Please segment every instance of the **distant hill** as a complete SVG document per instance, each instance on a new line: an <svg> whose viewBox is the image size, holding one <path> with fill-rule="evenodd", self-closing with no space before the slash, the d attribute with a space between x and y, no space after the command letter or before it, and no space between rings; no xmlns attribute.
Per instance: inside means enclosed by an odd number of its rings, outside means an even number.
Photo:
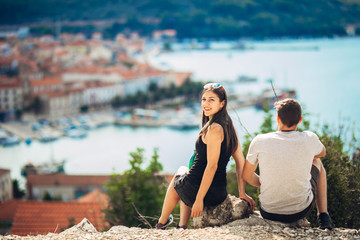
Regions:
<svg viewBox="0 0 360 240"><path fill-rule="evenodd" d="M27 23L39 23L32 26L32 33L55 33L55 28L53 23L57 21L61 22L62 31L71 32L82 32L89 33L93 31L102 31L106 37L112 37L117 33L127 29L136 30L143 35L149 35L154 29L176 29L180 38L188 37L207 38L235 38L248 36L254 37L307 36L315 37L320 36L346 35L345 26L352 25L360 31L360 0L275 0L271 1L263 0L120 0L0 0L0 26ZM92 22L96 20L108 20L104 22Z"/></svg>

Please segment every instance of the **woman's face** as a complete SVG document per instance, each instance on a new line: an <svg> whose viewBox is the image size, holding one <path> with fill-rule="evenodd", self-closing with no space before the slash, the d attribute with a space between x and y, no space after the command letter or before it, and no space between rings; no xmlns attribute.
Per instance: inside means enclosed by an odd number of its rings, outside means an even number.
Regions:
<svg viewBox="0 0 360 240"><path fill-rule="evenodd" d="M217 94L216 95L213 91L209 90L210 91L207 91L203 94L201 104L202 102L202 108L205 116L210 117L211 117L215 114L220 110L221 110L224 105L225 102L223 101L220 102L220 100Z"/></svg>

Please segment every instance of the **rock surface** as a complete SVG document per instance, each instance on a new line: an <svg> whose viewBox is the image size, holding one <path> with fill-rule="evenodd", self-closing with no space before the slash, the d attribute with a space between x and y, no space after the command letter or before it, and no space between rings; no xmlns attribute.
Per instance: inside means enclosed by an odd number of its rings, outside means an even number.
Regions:
<svg viewBox="0 0 360 240"><path fill-rule="evenodd" d="M229 194L225 200L220 204L216 206L212 207L204 207L203 214L202 216L193 219L194 228L202 228L212 226L210 227L217 226L221 226L236 220L248 217L250 213L250 209L246 201Z"/></svg>
<svg viewBox="0 0 360 240"><path fill-rule="evenodd" d="M237 220L220 227L211 227L196 229L179 230L175 228L171 228L167 230L147 229L136 228L134 227L130 228L123 226L115 226L106 232L97 232L91 223L86 219L77 225L58 234L50 233L46 235L30 236L18 236L12 235L0 237L0 239L4 239L8 240L13 239L35 240L56 239L62 240L69 239L124 239L122 240L139 239L149 240L154 239L172 239L177 240L184 239L229 240L254 239L320 239L324 240L339 239L360 239L360 229L352 229L336 228L332 231L328 230L321 230L317 228L303 227L293 228L296 226L262 219L258 213L254 213L248 218Z"/></svg>

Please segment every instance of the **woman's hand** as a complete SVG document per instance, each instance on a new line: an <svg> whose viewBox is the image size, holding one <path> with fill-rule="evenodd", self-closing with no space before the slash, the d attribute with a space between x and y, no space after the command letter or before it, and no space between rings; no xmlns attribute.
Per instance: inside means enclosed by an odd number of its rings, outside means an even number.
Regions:
<svg viewBox="0 0 360 240"><path fill-rule="evenodd" d="M244 199L245 200L249 203L251 211L253 212L256 205L256 202L249 196L245 193L245 194L240 196L240 199Z"/></svg>
<svg viewBox="0 0 360 240"><path fill-rule="evenodd" d="M191 217L197 217L202 216L203 210L203 201L195 200L194 204L193 204L191 213Z"/></svg>

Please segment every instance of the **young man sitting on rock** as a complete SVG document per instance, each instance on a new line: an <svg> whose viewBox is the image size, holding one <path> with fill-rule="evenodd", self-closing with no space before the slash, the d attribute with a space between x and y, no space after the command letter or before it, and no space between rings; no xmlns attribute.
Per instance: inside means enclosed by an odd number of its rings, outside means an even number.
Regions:
<svg viewBox="0 0 360 240"><path fill-rule="evenodd" d="M325 148L317 136L314 132L306 131L302 132L296 131L298 125L302 120L301 106L296 100L290 99L286 99L276 103L278 131L259 135L254 138L250 145L245 164L243 174L243 179L253 186L261 188L259 197L260 205L260 212L263 218L275 221L288 222L294 222L306 217L311 213L315 203L316 203L320 228L325 229L331 229L334 227L327 210L327 187L326 172L320 159L325 156ZM259 175L254 173L259 163Z"/></svg>

